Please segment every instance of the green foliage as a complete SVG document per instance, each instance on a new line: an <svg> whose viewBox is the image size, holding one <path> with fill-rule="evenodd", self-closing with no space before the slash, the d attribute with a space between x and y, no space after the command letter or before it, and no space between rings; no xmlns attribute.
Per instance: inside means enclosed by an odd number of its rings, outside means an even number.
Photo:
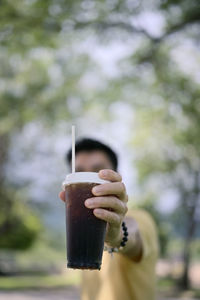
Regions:
<svg viewBox="0 0 200 300"><path fill-rule="evenodd" d="M8 195L7 191L1 189L0 197L1 201L0 220L0 232L1 236L0 243L0 249L14 249L23 250L27 249L31 247L38 236L41 229L41 224L39 218L36 217L18 197L16 197L14 191L10 190Z"/></svg>
<svg viewBox="0 0 200 300"><path fill-rule="evenodd" d="M80 283L80 273L76 271L72 271L67 274L51 275L47 275L21 276L7 277L1 278L0 287L1 290L10 290L8 291L15 290L13 291L20 290L30 289L47 288L45 289L50 288L52 291L52 288L65 288L68 286L73 286L71 285L78 286Z"/></svg>

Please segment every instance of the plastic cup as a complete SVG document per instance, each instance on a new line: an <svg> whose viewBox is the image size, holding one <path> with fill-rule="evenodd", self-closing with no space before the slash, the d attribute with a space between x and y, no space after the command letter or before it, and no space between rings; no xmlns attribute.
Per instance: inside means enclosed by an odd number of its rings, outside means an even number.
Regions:
<svg viewBox="0 0 200 300"><path fill-rule="evenodd" d="M109 182L99 178L98 173L92 172L78 172L67 175L62 187L65 189L66 211L67 255L67 267L77 269L99 269L100 271L102 258L106 228L106 222L95 217L92 209L88 209L84 204L85 200L94 196L91 191L94 186Z"/></svg>

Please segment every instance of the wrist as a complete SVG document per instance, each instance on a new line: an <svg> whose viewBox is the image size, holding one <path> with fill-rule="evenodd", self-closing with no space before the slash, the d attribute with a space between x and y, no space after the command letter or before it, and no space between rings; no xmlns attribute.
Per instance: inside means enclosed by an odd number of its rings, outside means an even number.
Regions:
<svg viewBox="0 0 200 300"><path fill-rule="evenodd" d="M119 233L115 238L111 239L105 241L105 245L108 247L119 247L122 239L123 235L121 228L120 227Z"/></svg>
<svg viewBox="0 0 200 300"><path fill-rule="evenodd" d="M125 222L122 222L119 232L118 236L115 241L112 241L112 243L106 243L104 250L106 250L111 253L115 252L119 252L121 250L125 247L128 240L128 229Z"/></svg>
<svg viewBox="0 0 200 300"><path fill-rule="evenodd" d="M109 233L110 234L106 236L105 243L107 247L119 247L122 239L123 237L122 224L121 224L117 227L108 228Z"/></svg>

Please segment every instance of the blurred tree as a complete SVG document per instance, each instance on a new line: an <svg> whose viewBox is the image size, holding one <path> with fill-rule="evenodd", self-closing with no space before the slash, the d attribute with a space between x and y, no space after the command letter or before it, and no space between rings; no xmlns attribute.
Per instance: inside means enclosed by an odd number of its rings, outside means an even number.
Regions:
<svg viewBox="0 0 200 300"><path fill-rule="evenodd" d="M33 243L37 237L41 229L41 223L39 219L32 213L30 211L15 194L15 191L10 188L8 188L3 191L1 187L0 193L1 191L0 197L1 201L0 222L0 233L1 237L0 242L0 249L6 249L25 250L32 246ZM7 194L9 189L9 195Z"/></svg>
<svg viewBox="0 0 200 300"><path fill-rule="evenodd" d="M39 219L33 214L28 210L27 206L23 203L21 198L17 194L17 189L11 186L6 182L4 174L5 170L5 165L7 161L7 152L9 143L8 139L8 135L4 133L1 137L0 142L0 203L1 207L0 214L0 249L13 249L24 250L30 247L33 243L37 237L41 228L41 223Z"/></svg>
<svg viewBox="0 0 200 300"><path fill-rule="evenodd" d="M156 76L160 83L158 86L160 98L156 106L152 102L144 109L141 108L141 113L137 120L135 125L138 135L135 141L135 146L138 150L136 159L136 163L138 168L140 182L148 185L157 179L160 185L158 189L160 192L159 198L166 189L173 190L179 201L179 205L183 211L180 217L181 226L184 233L185 242L183 251L184 269L181 285L185 288L189 287L188 273L190 261L190 252L191 242L194 237L200 218L199 214L200 188L200 152L199 133L200 129L199 122L200 115L199 104L200 93L199 86L195 82L179 73L175 67L169 64L170 59L168 56L168 65L163 63L158 65L154 62ZM156 55L161 61L162 55L157 53ZM162 83L162 89L159 88Z"/></svg>
<svg viewBox="0 0 200 300"><path fill-rule="evenodd" d="M30 247L38 235L40 227L39 219L28 209L28 204L25 205L24 201L18 197L16 192L20 187L10 186L8 177L5 173L11 139L14 135L22 130L28 123L37 122L49 127L55 125L55 122L64 120L66 122L71 119L70 107L73 99L79 99L82 93L81 88L78 88L78 83L88 63L88 59L86 55L75 56L72 51L70 37L66 48L61 49L56 35L61 28L62 18L53 18L54 12L56 15L60 7L53 1L29 1L19 0L14 3L8 0L4 0L0 2L0 38L1 42L0 47L0 102L1 106L0 113L0 200L1 207L0 220L0 248L20 249L22 250ZM80 105L80 112L85 104L84 100ZM67 15L66 8L61 11ZM66 2L63 6L68 6Z"/></svg>

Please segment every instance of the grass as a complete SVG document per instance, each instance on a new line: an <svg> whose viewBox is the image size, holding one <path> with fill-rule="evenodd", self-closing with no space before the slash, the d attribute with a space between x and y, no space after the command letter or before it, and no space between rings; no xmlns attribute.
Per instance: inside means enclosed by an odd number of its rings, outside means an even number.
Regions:
<svg viewBox="0 0 200 300"><path fill-rule="evenodd" d="M69 286L75 285L79 285L80 281L80 271L67 269L65 265L66 263L66 253L65 246L60 243L65 239L63 237L57 236L58 242L57 248L55 248L55 245L50 245L50 237L47 237L47 241L41 238L34 244L32 248L27 251L7 251L0 250L0 260L4 262L8 269L7 273L16 273L20 275L0 276L0 290L16 290L31 289L54 288L63 288Z"/></svg>
<svg viewBox="0 0 200 300"><path fill-rule="evenodd" d="M158 278L157 285L157 290L158 294L167 295L176 293L175 290L176 290L176 286L175 281L170 278L167 277L163 278Z"/></svg>
<svg viewBox="0 0 200 300"><path fill-rule="evenodd" d="M163 297L174 297L182 299L182 298L186 299L191 298L200 299L200 290L199 290L192 288L189 290L180 290L177 285L177 281L171 278L159 278L157 285L157 293Z"/></svg>
<svg viewBox="0 0 200 300"><path fill-rule="evenodd" d="M65 287L73 285L78 285L80 282L80 273L72 270L72 271L67 272L67 274L55 275L39 275L29 276L31 275L25 276L18 276L0 277L0 290L12 290L31 289L52 288L58 288Z"/></svg>

